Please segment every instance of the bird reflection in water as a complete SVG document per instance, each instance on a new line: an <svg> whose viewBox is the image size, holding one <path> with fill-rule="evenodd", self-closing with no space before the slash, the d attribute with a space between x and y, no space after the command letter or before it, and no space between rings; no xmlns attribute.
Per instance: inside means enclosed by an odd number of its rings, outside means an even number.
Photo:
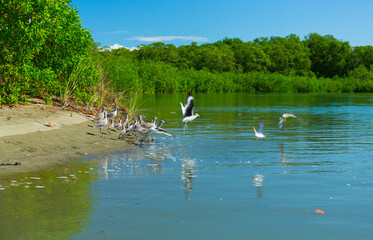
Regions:
<svg viewBox="0 0 373 240"><path fill-rule="evenodd" d="M279 146L280 156L281 162L281 166L287 166L288 161L286 157L286 154L284 152L284 144L282 143L281 142Z"/></svg>
<svg viewBox="0 0 373 240"><path fill-rule="evenodd" d="M184 188L185 198L186 200L190 200L191 198L190 194L193 188L193 179L196 175L193 174L196 168L196 161L193 159L184 159L182 162L182 179L184 182Z"/></svg>
<svg viewBox="0 0 373 240"><path fill-rule="evenodd" d="M102 179L108 179L108 158L106 157L104 158L103 159L99 161L99 164L101 168L100 167L101 171L101 174L100 174L102 177Z"/></svg>
<svg viewBox="0 0 373 240"><path fill-rule="evenodd" d="M150 144L145 147L146 148L142 147L138 148L137 150L132 152L132 154L127 156L127 163L129 161L128 160L137 159L139 164L135 167L138 169L141 168L143 172L143 174L145 174L145 170L148 174L154 175L152 174L163 174L163 170L162 165L164 160L172 157L167 147L163 147L152 144Z"/></svg>
<svg viewBox="0 0 373 240"><path fill-rule="evenodd" d="M265 176L264 175L256 174L252 176L252 182L253 186L257 188L257 198L263 198L262 188Z"/></svg>

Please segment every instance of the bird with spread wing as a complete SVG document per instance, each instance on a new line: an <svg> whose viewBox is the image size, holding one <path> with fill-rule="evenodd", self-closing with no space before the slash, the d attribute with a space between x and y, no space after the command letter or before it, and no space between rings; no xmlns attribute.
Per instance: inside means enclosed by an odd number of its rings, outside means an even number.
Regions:
<svg viewBox="0 0 373 240"><path fill-rule="evenodd" d="M199 113L193 114L194 106L194 99L190 92L187 95L185 107L180 101L180 103L184 119L181 121L185 123L184 128L185 131L187 128L187 122L193 121L195 119L201 115L197 114Z"/></svg>
<svg viewBox="0 0 373 240"><path fill-rule="evenodd" d="M288 117L296 118L297 119L301 121L305 121L304 120L299 118L293 114L289 113L285 113L281 116L280 120L279 125L278 125L281 130L284 128L284 123Z"/></svg>

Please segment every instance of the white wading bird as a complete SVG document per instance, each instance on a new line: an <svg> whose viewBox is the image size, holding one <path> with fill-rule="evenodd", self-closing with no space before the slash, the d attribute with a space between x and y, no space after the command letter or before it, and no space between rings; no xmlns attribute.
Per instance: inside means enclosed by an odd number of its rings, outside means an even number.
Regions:
<svg viewBox="0 0 373 240"><path fill-rule="evenodd" d="M286 120L286 118L291 117L295 118L301 121L305 121L301 119L292 114L288 113L285 113L281 116L280 121L278 127L279 125L279 129L283 129L284 125L284 123Z"/></svg>
<svg viewBox="0 0 373 240"><path fill-rule="evenodd" d="M184 128L185 131L187 128L187 122L193 121L195 119L200 116L198 113L197 113L193 115L194 103L194 99L190 92L189 94L188 92L185 106L180 102L181 107L184 119L181 121L185 123Z"/></svg>
<svg viewBox="0 0 373 240"><path fill-rule="evenodd" d="M257 132L254 126L253 128L255 135L255 136L258 140L259 137L259 139L267 137L263 134L264 128L264 119L261 119L260 122L260 126L258 131Z"/></svg>

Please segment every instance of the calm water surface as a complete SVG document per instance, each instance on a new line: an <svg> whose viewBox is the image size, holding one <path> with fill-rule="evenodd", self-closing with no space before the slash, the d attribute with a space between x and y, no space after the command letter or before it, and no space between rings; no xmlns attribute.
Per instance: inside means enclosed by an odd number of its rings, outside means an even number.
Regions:
<svg viewBox="0 0 373 240"><path fill-rule="evenodd" d="M128 151L105 156L99 159L79 162L18 177L0 181L0 239L220 239L373 239L373 95L341 95L337 96L293 95L199 94L195 94L195 111L202 116L188 125L188 131L183 131L179 101L184 101L185 95L147 95L142 111L150 122L154 115L170 124L163 126L176 137L157 136L155 142L133 147ZM266 139L256 140L253 135L252 126L259 127L259 120L264 118ZM305 120L288 119L282 131L277 128L279 117L285 112L290 112ZM325 214L314 213L316 209L324 210Z"/></svg>

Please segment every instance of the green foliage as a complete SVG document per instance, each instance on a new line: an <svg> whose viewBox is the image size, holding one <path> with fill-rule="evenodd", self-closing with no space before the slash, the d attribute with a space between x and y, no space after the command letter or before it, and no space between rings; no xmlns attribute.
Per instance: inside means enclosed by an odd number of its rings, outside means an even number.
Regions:
<svg viewBox="0 0 373 240"><path fill-rule="evenodd" d="M115 102L125 94L132 93L209 92L243 92L256 93L279 92L289 93L344 92L373 92L373 46L351 47L348 42L340 41L329 35L324 36L314 33L307 35L303 41L297 36L293 34L283 37L258 38L253 41L245 42L237 38L226 38L221 41L199 45L193 43L189 45L177 47L159 42L141 46L133 51L123 48L114 50L100 49L94 45L89 31L82 28L77 10L70 5L70 0L40 0L30 1L0 0L0 85L0 104L16 104L21 101L27 101L28 96L43 98L47 103L51 102L52 96L57 96L64 103L71 99L80 104L100 106L104 101Z"/></svg>
<svg viewBox="0 0 373 240"><path fill-rule="evenodd" d="M360 65L364 65L365 67L369 69L369 68L372 69L373 63L373 46L357 46L359 47L354 47L351 56L350 60L349 58L350 69L354 69L360 66Z"/></svg>
<svg viewBox="0 0 373 240"><path fill-rule="evenodd" d="M254 71L263 72L268 72L268 68L271 64L270 57L263 51L263 46L249 42L245 43L238 40L224 39L223 42L230 45L234 53L238 71L241 72L250 72Z"/></svg>
<svg viewBox="0 0 373 240"><path fill-rule="evenodd" d="M269 39L267 38L255 39L254 42L262 46L266 55L268 55L270 59L270 63L267 68L270 72L293 76L312 76L310 71L311 67L311 62L309 58L309 49L301 41L297 35L291 34L285 38L279 37L272 37Z"/></svg>
<svg viewBox="0 0 373 240"><path fill-rule="evenodd" d="M31 1L23 0L17 1L11 0L9 1L1 1L0 10L0 46L0 94L1 92L0 103L13 104L26 100L26 96L31 96L43 98L47 101L51 101L51 95L56 95L64 99L66 95L62 88L68 88L68 84L74 77L76 65L83 61L89 66L88 47L93 43L88 29L83 29L77 11L69 5L70 0L46 0ZM87 86L95 85L92 81L98 82L96 69L92 68L81 76L86 78L74 87L70 94L83 102L87 100L87 96L92 94Z"/></svg>
<svg viewBox="0 0 373 240"><path fill-rule="evenodd" d="M177 47L160 43L155 43L148 45L143 45L137 50L119 56L115 53L105 52L105 59L109 67L117 69L114 71L109 69L108 74L118 89L124 89L130 91L149 93L160 92L251 92L317 93L326 92L336 93L345 92L372 92L372 85L373 47L369 46L351 48L348 42L344 42L336 39L330 35L322 36L314 33L308 35L303 42L298 36L291 34L285 37L258 38L251 42L244 42L236 38L231 39L227 38L212 44L205 44L198 46L195 42L190 45Z"/></svg>
<svg viewBox="0 0 373 240"><path fill-rule="evenodd" d="M71 72L68 78L62 85L60 85L59 91L59 95L61 98L61 102L65 104L67 100L73 96L77 98L78 103L84 103L91 102L92 94L94 93L94 89L98 86L98 81L95 80L98 79L98 73L95 67L91 66L88 58L83 58L78 62L76 63Z"/></svg>
<svg viewBox="0 0 373 240"><path fill-rule="evenodd" d="M361 65L353 70L349 71L348 78L344 79L345 83L343 85L350 88L345 92L349 91L350 92L373 92L373 64L369 66L371 67L369 68L368 68L363 65ZM352 86L355 88L351 89L351 87Z"/></svg>
<svg viewBox="0 0 373 240"><path fill-rule="evenodd" d="M317 77L332 77L336 76L345 77L350 69L348 63L351 56L352 50L348 42L339 41L330 35L322 36L316 33L312 33L307 36L305 41L307 46L310 50L310 59L312 63L311 70L315 73Z"/></svg>
<svg viewBox="0 0 373 240"><path fill-rule="evenodd" d="M205 44L200 47L193 43L189 46L182 46L177 48L179 58L170 62L161 60L160 54L151 55L151 49L156 48L158 54L161 48L164 54L171 48L163 44L154 44L150 46L142 46L139 50L133 51L123 50L123 54L118 54L118 50L101 52L102 61L105 66L106 76L117 92L156 93L187 92L237 92L260 93L330 93L353 92L372 92L372 68L367 68L363 65L348 72L348 76L331 78L325 77L316 77L314 73L310 71L311 63L308 57L310 53L305 43L300 41L294 34L284 38L258 39L253 43L245 43L237 39L225 39L212 45ZM226 61L218 57L223 51L217 49L224 49L234 54L226 54ZM278 52L282 52L287 60L280 60ZM215 63L220 66L236 66L219 68L213 67ZM145 52L153 57L146 60ZM270 53L269 49L274 51L278 53ZM222 69L231 69L226 72ZM269 70L275 71L271 74ZM139 54L143 55L140 59ZM231 64L234 59L235 63ZM276 66L277 70L273 70Z"/></svg>

